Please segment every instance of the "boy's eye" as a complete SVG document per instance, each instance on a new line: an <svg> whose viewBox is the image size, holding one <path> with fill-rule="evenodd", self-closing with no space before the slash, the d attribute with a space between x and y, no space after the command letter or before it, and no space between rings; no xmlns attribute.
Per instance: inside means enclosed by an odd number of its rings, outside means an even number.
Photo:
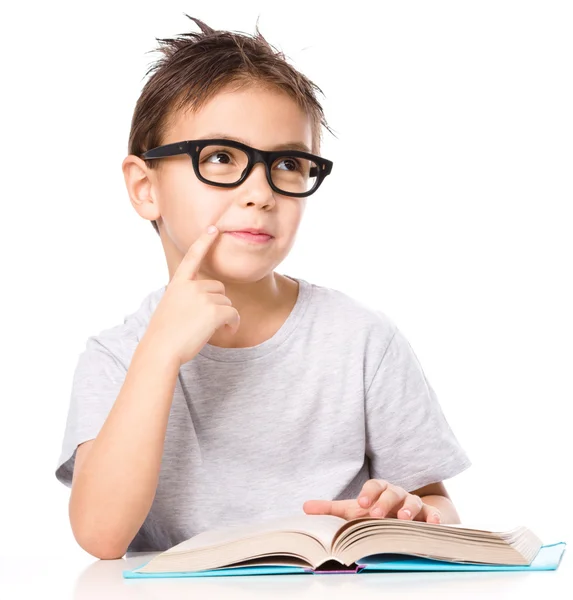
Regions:
<svg viewBox="0 0 573 600"><path fill-rule="evenodd" d="M285 166L281 168L284 170L291 171L300 170L300 164L295 158L289 157L279 159L275 164L275 166L284 164Z"/></svg>
<svg viewBox="0 0 573 600"><path fill-rule="evenodd" d="M222 151L218 151L205 158L205 161L218 163L221 164L229 164L231 161L231 156L226 152Z"/></svg>

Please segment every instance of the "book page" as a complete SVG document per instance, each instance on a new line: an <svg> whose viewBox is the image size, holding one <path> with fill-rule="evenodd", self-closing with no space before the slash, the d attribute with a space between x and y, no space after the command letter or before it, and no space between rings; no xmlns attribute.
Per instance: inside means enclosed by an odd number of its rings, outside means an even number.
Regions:
<svg viewBox="0 0 573 600"><path fill-rule="evenodd" d="M280 531L298 531L313 536L321 542L327 551L330 547L334 535L341 525L345 523L345 519L329 515L311 515L304 514L261 521L257 521L237 526L220 528L202 532L191 538L167 550L164 554L174 554L182 552L193 551L207 547L220 546L238 540Z"/></svg>
<svg viewBox="0 0 573 600"><path fill-rule="evenodd" d="M334 555L355 540L370 535L394 536L398 532L403 532L402 535L417 537L427 537L451 539L458 539L462 536L468 540L480 540L484 543L511 543L523 533L523 527L511 527L506 523L498 523L497 528L493 522L479 524L474 520L471 524L467 522L460 524L436 524L418 521L403 520L394 518L385 518L377 519L369 517L364 517L345 522L337 533L333 551Z"/></svg>
<svg viewBox="0 0 573 600"><path fill-rule="evenodd" d="M496 523L491 521L483 522L479 522L474 519L470 522L466 522L459 524L454 524L444 523L438 524L392 518L382 518L362 517L350 521L346 521L339 531L339 536L343 537L360 528L365 527L374 527L378 525L384 528L391 527L402 527L412 532L413 528L439 534L443 533L447 534L449 530L459 530L463 534L465 530L480 532L484 532L485 537L490 537L486 534L495 533L503 533L514 532L520 528L520 526L501 521Z"/></svg>
<svg viewBox="0 0 573 600"><path fill-rule="evenodd" d="M479 522L475 520L471 522L465 522L461 524L442 524L445 526L453 528L458 528L476 530L497 533L508 532L519 528L520 526L514 523L512 524L505 522L495 522L489 521Z"/></svg>

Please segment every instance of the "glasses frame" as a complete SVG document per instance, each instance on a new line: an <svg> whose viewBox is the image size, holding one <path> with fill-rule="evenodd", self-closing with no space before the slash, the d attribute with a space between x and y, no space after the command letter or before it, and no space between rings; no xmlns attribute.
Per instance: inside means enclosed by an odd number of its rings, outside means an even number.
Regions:
<svg viewBox="0 0 573 600"><path fill-rule="evenodd" d="M203 139L182 141L159 146L145 152L140 156L145 160L149 160L185 154L190 156L196 176L201 181L206 184L224 188L231 188L239 186L246 180L255 164L262 162L265 166L267 180L272 190L279 194L294 197L306 197L314 193L320 187L326 176L330 174L333 166L333 162L317 155L297 150L266 151L253 148L238 141L218 138L219 139ZM201 175L199 168L199 157L202 150L209 145L224 145L245 151L248 157L248 163L240 179L233 183L221 183L208 180ZM278 158L289 158L287 157L302 158L315 162L318 166L315 183L311 189L305 192L286 192L276 187L271 178L270 170L274 161Z"/></svg>

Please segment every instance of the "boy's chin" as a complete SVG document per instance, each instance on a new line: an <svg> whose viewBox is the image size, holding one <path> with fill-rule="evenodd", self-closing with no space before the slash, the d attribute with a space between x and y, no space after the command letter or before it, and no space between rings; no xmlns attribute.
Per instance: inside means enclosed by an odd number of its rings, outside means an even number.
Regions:
<svg viewBox="0 0 573 600"><path fill-rule="evenodd" d="M256 283L268 276L272 275L275 264L270 261L263 258L247 258L239 256L234 256L224 260L219 259L215 263L211 264L212 277L223 282L244 283Z"/></svg>

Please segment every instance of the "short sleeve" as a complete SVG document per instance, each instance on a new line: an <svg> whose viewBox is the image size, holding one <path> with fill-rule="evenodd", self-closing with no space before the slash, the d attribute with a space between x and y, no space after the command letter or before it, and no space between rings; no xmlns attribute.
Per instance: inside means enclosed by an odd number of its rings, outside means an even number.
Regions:
<svg viewBox="0 0 573 600"><path fill-rule="evenodd" d="M400 330L396 329L365 396L366 440L366 453L370 460L370 478L383 479L410 492L429 484L451 478L471 466L471 462L446 420L435 393L425 376L422 368L410 344Z"/></svg>
<svg viewBox="0 0 573 600"><path fill-rule="evenodd" d="M88 340L84 351L80 354L73 377L71 396L60 456L55 473L58 480L71 488L76 449L79 444L95 438L103 425L122 387L127 371L127 367L118 352L114 352L111 348L125 346L99 336L91 336Z"/></svg>

